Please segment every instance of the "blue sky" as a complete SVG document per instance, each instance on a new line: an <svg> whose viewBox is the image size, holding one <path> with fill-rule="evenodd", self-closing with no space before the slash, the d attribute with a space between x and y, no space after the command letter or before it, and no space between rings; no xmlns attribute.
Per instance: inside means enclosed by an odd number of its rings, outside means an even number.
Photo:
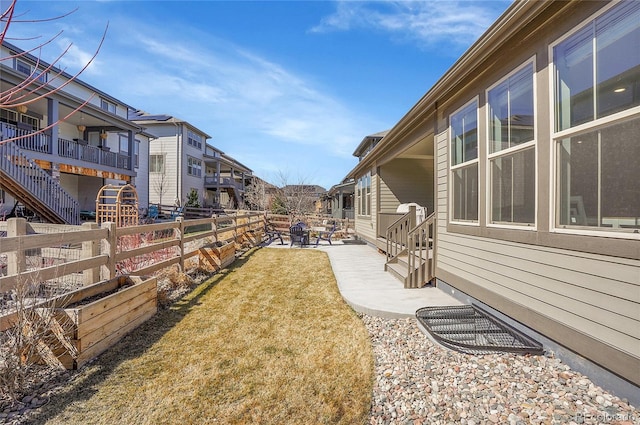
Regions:
<svg viewBox="0 0 640 425"><path fill-rule="evenodd" d="M43 59L51 61L70 43L74 44L60 63L72 74L89 60L108 24L107 37L95 62L82 74L81 79L131 106L155 114L169 114L187 121L213 137L208 142L251 168L256 175L275 184L317 184L327 188L340 182L358 161L351 154L366 135L391 128L511 3L506 1L201 1L71 1L42 1L18 0L18 8L23 20L57 16L78 8L72 15L48 22L13 24L9 36L24 38L34 34L46 39L63 29L57 40L43 50ZM36 41L12 38L11 42L26 49Z"/></svg>

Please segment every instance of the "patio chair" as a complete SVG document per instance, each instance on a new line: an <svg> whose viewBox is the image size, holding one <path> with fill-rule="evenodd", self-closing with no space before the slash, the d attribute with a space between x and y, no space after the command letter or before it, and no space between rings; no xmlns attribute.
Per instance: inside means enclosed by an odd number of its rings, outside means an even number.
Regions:
<svg viewBox="0 0 640 425"><path fill-rule="evenodd" d="M267 245L271 243L277 239L279 239L281 245L285 245L280 231L276 229L273 225L269 224L265 224L265 235L269 238L266 242Z"/></svg>
<svg viewBox="0 0 640 425"><path fill-rule="evenodd" d="M294 243L298 243L301 247L308 244L308 231L303 228L303 226L295 225L290 227L290 244L292 247Z"/></svg>
<svg viewBox="0 0 640 425"><path fill-rule="evenodd" d="M332 245L332 241L331 239L336 230L336 224L334 223L329 231L319 231L318 234L315 246L317 247L319 244L320 240L328 241L330 245Z"/></svg>
<svg viewBox="0 0 640 425"><path fill-rule="evenodd" d="M183 215L184 206L182 206L174 209L171 213L171 219L175 219L175 218Z"/></svg>
<svg viewBox="0 0 640 425"><path fill-rule="evenodd" d="M149 205L147 212L147 218L152 219L154 220L159 218L159 210L157 205Z"/></svg>

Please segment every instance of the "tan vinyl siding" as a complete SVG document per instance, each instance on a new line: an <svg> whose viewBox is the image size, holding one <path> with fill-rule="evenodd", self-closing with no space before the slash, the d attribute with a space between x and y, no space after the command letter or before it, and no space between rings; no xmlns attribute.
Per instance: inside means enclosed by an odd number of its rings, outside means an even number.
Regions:
<svg viewBox="0 0 640 425"><path fill-rule="evenodd" d="M177 195L177 179L178 169L176 148L175 143L175 139L169 138L160 138L151 142L150 151L150 155L165 155L165 168L163 185L164 189L162 195L162 204L167 205L172 205ZM160 173L149 173L149 203L160 203L160 190L158 186L159 179L161 178Z"/></svg>
<svg viewBox="0 0 640 425"><path fill-rule="evenodd" d="M447 217L448 212L447 201L448 163L448 132L446 131L437 135L435 139L436 153L436 199L437 218L438 234L443 231L446 231Z"/></svg>
<svg viewBox="0 0 640 425"><path fill-rule="evenodd" d="M610 262L607 258L585 260L572 254L519 245L514 243L490 241L474 237L449 234L441 235L438 256L439 268L474 283L483 288L499 294L522 307L532 309L565 325L596 338L628 353L637 355L637 348L640 343L640 286L637 281L618 280L608 276L617 274L619 278L630 278L637 266Z"/></svg>
<svg viewBox="0 0 640 425"><path fill-rule="evenodd" d="M433 180L433 160L406 159L397 159L380 167L380 212L395 212L399 204L413 202L417 203L422 206L426 206L429 213L433 212L432 180Z"/></svg>
<svg viewBox="0 0 640 425"><path fill-rule="evenodd" d="M376 230L377 222L376 217L378 210L378 192L379 175L372 173L371 180L371 216L360 216L356 214L355 221L355 229L358 236L367 240L373 243L376 241ZM358 205L357 193L356 189L355 201L355 205Z"/></svg>
<svg viewBox="0 0 640 425"><path fill-rule="evenodd" d="M571 340L560 341L568 346L584 347L580 353L589 358L596 358L602 365L637 381L637 371L619 370L620 365L605 356L589 351L590 345L581 340L594 339L613 349L626 353L634 361L626 364L637 365L640 358L640 261L479 237L447 232L448 195L447 191L448 169L448 135L445 131L437 137L437 189L438 223L436 276L447 276L447 283L454 287L463 287L474 291L471 295L499 310L517 311L517 320L552 338L569 330L575 333ZM538 316L545 317L558 327L541 326Z"/></svg>

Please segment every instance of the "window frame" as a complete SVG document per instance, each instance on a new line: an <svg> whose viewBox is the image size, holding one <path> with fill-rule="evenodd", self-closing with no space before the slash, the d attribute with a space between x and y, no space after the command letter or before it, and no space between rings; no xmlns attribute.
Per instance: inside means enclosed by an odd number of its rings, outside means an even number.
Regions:
<svg viewBox="0 0 640 425"><path fill-rule="evenodd" d="M115 103L108 100L104 98L100 98L100 108L105 111L115 114L117 113L117 106Z"/></svg>
<svg viewBox="0 0 640 425"><path fill-rule="evenodd" d="M203 143L202 142L203 136L200 134L191 130L187 130L187 143L190 147L191 146L200 150L202 150L202 147Z"/></svg>
<svg viewBox="0 0 640 425"><path fill-rule="evenodd" d="M448 115L448 145L449 159L448 163L449 171L449 178L448 203L449 207L448 216L449 224L478 227L480 226L480 207L481 203L480 188L480 164L479 160L480 154L480 144L481 140L480 133L480 97L478 94ZM453 138L452 117L473 104L475 104L476 114L476 158L453 165ZM455 196L453 188L454 174L456 171L474 166L475 165L477 169L477 213L478 217L474 220L460 220L454 218L454 202Z"/></svg>
<svg viewBox="0 0 640 425"><path fill-rule="evenodd" d="M187 175L194 177L201 178L202 176L202 160L191 156L187 156Z"/></svg>
<svg viewBox="0 0 640 425"><path fill-rule="evenodd" d="M595 25L595 21L609 12L621 3L612 2L589 16L569 31L548 44L549 100L550 104L549 111L550 156L551 160L550 172L549 209L549 229L551 233L623 239L640 239L640 234L631 231L612 230L613 228L604 227L563 225L559 224L560 213L558 209L560 204L559 160L558 147L562 140L602 130L629 120L640 119L640 105L633 107L601 117L597 117L597 113L594 109L593 118L586 122L558 131L556 94L557 84L557 75L554 49L579 32L591 25ZM594 73L591 89L597 90L597 77ZM595 48L595 37L591 38L592 54ZM596 56L592 60L592 67L596 68Z"/></svg>
<svg viewBox="0 0 640 425"><path fill-rule="evenodd" d="M160 174L165 172L166 168L166 155L162 154L150 154L149 157L149 173L155 173ZM160 170L156 169L158 168L157 166L158 162L156 161L155 160L156 166L152 165L154 164L153 158L162 158L161 164L162 166Z"/></svg>
<svg viewBox="0 0 640 425"><path fill-rule="evenodd" d="M29 62L19 58L15 58L14 69L19 72L28 76L29 76L29 81L37 81L43 83L48 83L48 72L39 69L34 65ZM30 69L26 73L24 70L20 69L20 66Z"/></svg>
<svg viewBox="0 0 640 425"><path fill-rule="evenodd" d="M356 185L358 196L357 215L361 217L371 217L372 213L371 208L371 197L372 175L371 171L369 171L357 179L357 185Z"/></svg>
<svg viewBox="0 0 640 425"><path fill-rule="evenodd" d="M538 195L539 191L538 182L539 159L538 138L537 82L536 75L536 56L534 55L515 68L499 80L490 86L485 90L486 128L485 134L487 151L485 173L486 185L486 190L485 199L487 200L486 205L485 225L492 228L515 229L519 230L536 231L538 228ZM489 92L497 87L519 72L528 67L530 65L532 69L533 118L533 139L524 143L493 152L491 152L491 122L489 102ZM504 221L493 221L493 204L492 189L493 185L492 172L492 161L498 158L507 158L512 157L516 154L521 153L529 149L534 149L534 158L535 162L534 167L535 172L534 177L534 209L533 213L534 219L533 223L508 222Z"/></svg>

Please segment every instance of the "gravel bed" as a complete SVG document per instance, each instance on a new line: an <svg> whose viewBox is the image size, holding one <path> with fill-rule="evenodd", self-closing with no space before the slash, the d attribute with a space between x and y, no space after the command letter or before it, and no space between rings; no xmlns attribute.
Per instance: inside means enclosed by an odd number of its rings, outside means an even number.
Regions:
<svg viewBox="0 0 640 425"><path fill-rule="evenodd" d="M375 379L369 424L459 424L463 425L498 424L518 425L523 424L640 424L640 412L626 402L596 386L586 377L572 370L558 359L548 356L529 356L504 353L480 355L467 355L443 347L435 343L418 328L416 319L384 319L363 315L362 318L371 336L375 359Z"/></svg>

